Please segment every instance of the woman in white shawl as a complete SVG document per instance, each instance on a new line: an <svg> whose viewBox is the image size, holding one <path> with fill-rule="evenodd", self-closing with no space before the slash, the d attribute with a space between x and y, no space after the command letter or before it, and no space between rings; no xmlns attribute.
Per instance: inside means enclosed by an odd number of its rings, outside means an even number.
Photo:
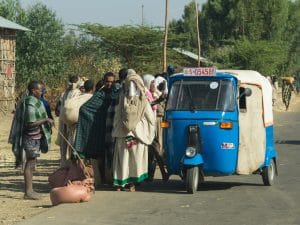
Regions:
<svg viewBox="0 0 300 225"><path fill-rule="evenodd" d="M60 146L60 152L61 156L60 167L64 167L67 166L67 160L70 158L71 154L71 150L67 143L64 139L60 137L62 133L68 140L72 142L71 138L73 137L73 132L74 128L70 128L70 126L65 123L62 113L64 107L67 101L73 98L81 95L81 91L79 89L80 80L78 76L74 75L69 78L69 81L68 86L66 90L63 94L62 94L56 107L56 111L59 111L58 115L59 115L59 132L57 137L56 144Z"/></svg>
<svg viewBox="0 0 300 225"><path fill-rule="evenodd" d="M156 113L157 108L156 104L151 104L155 102L159 96L157 95L155 85L155 77L153 75L147 74L145 75L143 75L143 81L145 86L146 96L152 107L152 110Z"/></svg>
<svg viewBox="0 0 300 225"><path fill-rule="evenodd" d="M152 109L155 113L156 117L156 130L155 137L151 145L149 145L148 164L148 180L151 181L153 180L156 168L156 162L160 169L163 181L167 181L169 177L164 167L163 151L162 134L162 129L160 126L160 122L162 121L162 117L164 113L164 107L162 106L162 102L165 98L165 89L159 91L158 88L162 83L167 81L161 77L155 78L153 75L147 74L143 76L144 84L146 88L146 95L152 107Z"/></svg>
<svg viewBox="0 0 300 225"><path fill-rule="evenodd" d="M133 70L129 68L128 74L123 87L123 93L120 97L119 103L116 107L112 136L116 138L113 163L113 184L117 187L117 191L121 190L124 186L129 184L130 191L135 191L135 187L134 183L142 182L144 180L148 177L148 145L152 143L155 133L155 116L147 99L145 93L145 89L142 78Z"/></svg>

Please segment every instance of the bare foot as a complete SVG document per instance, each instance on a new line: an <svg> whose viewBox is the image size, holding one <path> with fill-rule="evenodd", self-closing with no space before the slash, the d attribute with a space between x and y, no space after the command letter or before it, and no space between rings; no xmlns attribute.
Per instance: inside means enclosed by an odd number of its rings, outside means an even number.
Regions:
<svg viewBox="0 0 300 225"><path fill-rule="evenodd" d="M36 192L32 191L32 192L25 193L24 195L24 199L29 200L40 200L41 198L40 194L39 194Z"/></svg>
<svg viewBox="0 0 300 225"><path fill-rule="evenodd" d="M116 186L116 191L124 191L124 188L122 186L118 186L117 188Z"/></svg>
<svg viewBox="0 0 300 225"><path fill-rule="evenodd" d="M130 184L129 190L131 191L129 192L135 192L136 191L135 186L134 184Z"/></svg>

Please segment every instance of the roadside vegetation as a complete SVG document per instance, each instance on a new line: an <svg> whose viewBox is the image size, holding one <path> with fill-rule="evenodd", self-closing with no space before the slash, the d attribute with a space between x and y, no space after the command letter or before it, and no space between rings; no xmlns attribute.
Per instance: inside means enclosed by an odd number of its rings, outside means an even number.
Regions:
<svg viewBox="0 0 300 225"><path fill-rule="evenodd" d="M17 32L17 50L16 77L17 91L24 89L24 85L31 79L40 79L53 89L62 87L69 75L73 73L90 78L96 81L100 79L105 71L112 71L116 72L122 67L133 67L140 73L162 73L162 50L164 31L163 27L154 27L148 24L111 27L104 24L81 24L71 25L65 24L57 17L56 13L42 3L37 3L25 9L21 5L19 0L0 0L0 15L30 29L30 32ZM199 13L199 23L201 42L201 55L210 61L203 66L216 66L220 68L249 69L256 70L267 76L273 74L279 77L289 75L300 75L300 0L254 0L250 1L244 0L208 0L202 7ZM195 22L196 15L194 1L190 3L186 5L181 19L169 21L169 33L167 53L167 63L178 67L189 66L196 66L197 62L184 56L173 50L175 47L197 53L197 38Z"/></svg>

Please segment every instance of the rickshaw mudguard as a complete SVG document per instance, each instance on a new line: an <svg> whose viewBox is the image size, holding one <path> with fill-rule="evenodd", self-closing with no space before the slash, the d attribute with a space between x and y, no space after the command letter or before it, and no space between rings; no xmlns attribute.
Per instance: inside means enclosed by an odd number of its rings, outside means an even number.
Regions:
<svg viewBox="0 0 300 225"><path fill-rule="evenodd" d="M277 153L274 144L274 133L273 135L274 130L273 126L270 126L266 127L266 136L267 140L266 147L265 161L264 162L259 168L261 171L264 167L268 167L270 164L272 160L274 160L276 169L276 174L278 173L277 170Z"/></svg>
<svg viewBox="0 0 300 225"><path fill-rule="evenodd" d="M265 161L262 167L269 166L272 159L275 159L276 161L277 155L277 154L274 148L268 148L266 152Z"/></svg>
<svg viewBox="0 0 300 225"><path fill-rule="evenodd" d="M275 166L275 171L276 175L278 175L277 160L277 153L275 149L275 148L271 147L273 148L269 147L271 148L267 148L265 157L265 161L263 165L259 168L259 170L263 170L264 168L269 166L272 160L274 160Z"/></svg>
<svg viewBox="0 0 300 225"><path fill-rule="evenodd" d="M191 157L183 156L181 160L181 164L184 166L195 166L202 165L204 162L203 158L201 154L197 153L194 157Z"/></svg>
<svg viewBox="0 0 300 225"><path fill-rule="evenodd" d="M275 160L275 163L277 158L277 153L275 148L274 145L274 139L273 130L273 126L269 126L267 127L266 128L266 147L265 160L263 164L260 168L261 169L270 165L271 160Z"/></svg>

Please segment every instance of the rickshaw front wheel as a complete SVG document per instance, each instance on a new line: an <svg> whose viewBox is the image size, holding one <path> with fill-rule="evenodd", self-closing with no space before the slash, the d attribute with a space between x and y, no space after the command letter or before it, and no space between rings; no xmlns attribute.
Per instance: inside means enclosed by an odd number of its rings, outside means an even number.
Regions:
<svg viewBox="0 0 300 225"><path fill-rule="evenodd" d="M274 160L272 159L269 166L264 168L262 172L262 176L263 182L265 186L272 186L274 183L275 175L276 171L275 164Z"/></svg>
<svg viewBox="0 0 300 225"><path fill-rule="evenodd" d="M186 169L186 184L187 192L191 194L193 194L197 191L198 187L199 179L199 168L198 166L194 166Z"/></svg>

